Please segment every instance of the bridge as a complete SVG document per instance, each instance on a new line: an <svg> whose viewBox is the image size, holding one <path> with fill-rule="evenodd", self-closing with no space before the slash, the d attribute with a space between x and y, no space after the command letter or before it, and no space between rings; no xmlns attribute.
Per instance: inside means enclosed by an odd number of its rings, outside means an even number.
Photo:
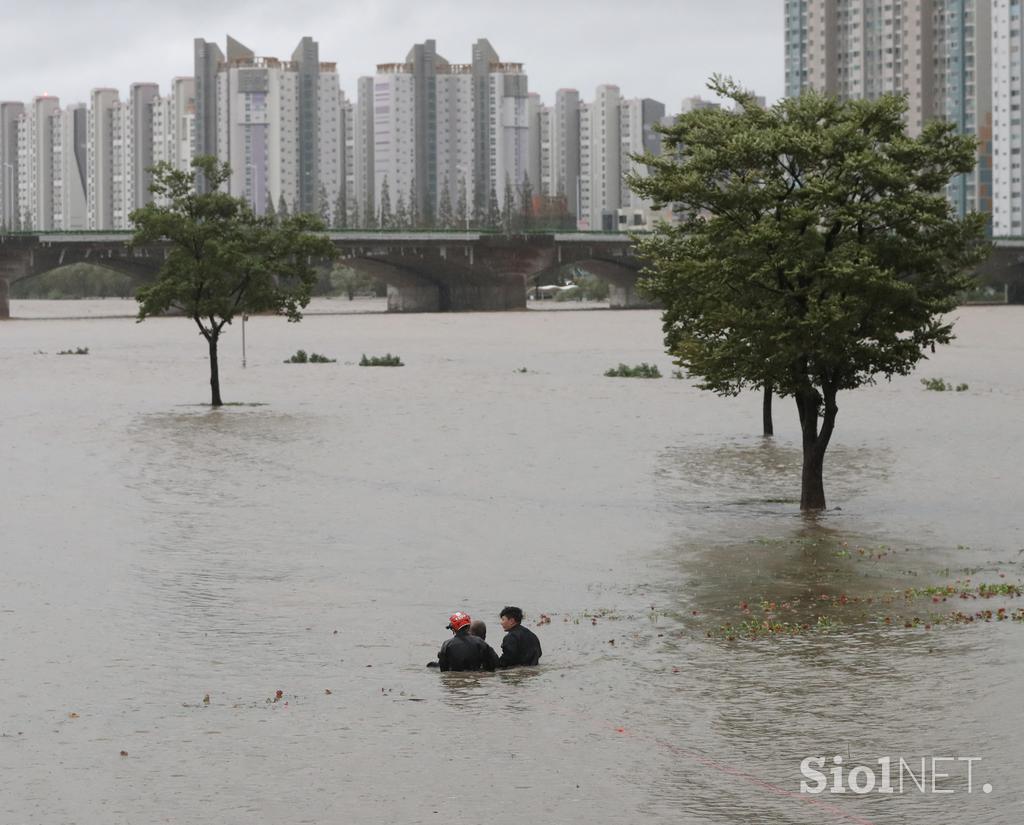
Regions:
<svg viewBox="0 0 1024 825"><path fill-rule="evenodd" d="M572 263L608 282L611 308L651 307L635 289L642 263L635 255L628 234L572 233L509 235L459 231L454 232L346 232L326 233L338 249L341 263L363 271L387 285L388 312L494 311L525 309L527 286L553 274L558 267ZM130 232L84 233L0 234L0 319L9 318L9 284L73 263L88 262L121 272L145 282L154 279L170 247L166 242L132 247ZM1024 303L1024 239L997 239L991 257L978 269L979 282L1006 289L1010 303Z"/></svg>
<svg viewBox="0 0 1024 825"><path fill-rule="evenodd" d="M612 308L650 307L635 289L642 263L635 257L628 234L583 233L504 235L474 232L327 232L339 252L339 262L365 272L387 285L389 312L489 311L525 309L528 284L564 265L575 264L609 283ZM0 319L9 318L9 284L68 264L86 262L127 274L144 282L154 279L168 252L169 243L131 246L131 232L101 233L43 233L0 236Z"/></svg>

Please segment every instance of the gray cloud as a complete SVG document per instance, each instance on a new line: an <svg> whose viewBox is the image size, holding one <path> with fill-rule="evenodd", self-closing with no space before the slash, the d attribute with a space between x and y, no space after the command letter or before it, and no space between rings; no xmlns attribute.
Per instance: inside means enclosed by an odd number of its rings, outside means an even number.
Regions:
<svg viewBox="0 0 1024 825"><path fill-rule="evenodd" d="M548 103L558 87L576 87L588 100L599 83L615 83L627 97L642 96L660 99L674 112L683 97L703 92L706 79L714 72L729 74L772 100L783 94L782 0L635 0L630 5L610 0L522 0L514 4L489 0L434 0L430 3L389 0L326 3L301 0L286 5L268 0L178 0L174 4L120 0L74 4L25 0L1 0L5 47L0 54L0 99L26 100L45 92L59 96L64 104L87 99L91 88L112 85L124 94L132 81L154 81L165 91L172 76L192 74L192 39L199 36L222 44L228 32L261 55L288 57L301 36L310 35L320 42L321 60L337 62L343 90L352 98L358 76L372 74L377 63L402 61L412 44L433 37L440 53L453 62L468 62L472 41L486 36L504 60L524 63L532 88Z"/></svg>

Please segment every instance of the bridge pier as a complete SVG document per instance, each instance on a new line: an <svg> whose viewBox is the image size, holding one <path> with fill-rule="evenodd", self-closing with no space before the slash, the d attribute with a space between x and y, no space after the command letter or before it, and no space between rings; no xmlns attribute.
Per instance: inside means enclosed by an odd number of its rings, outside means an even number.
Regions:
<svg viewBox="0 0 1024 825"><path fill-rule="evenodd" d="M435 284L407 284L399 286L388 283L387 288L387 311L395 313L438 312L441 308L440 288Z"/></svg>
<svg viewBox="0 0 1024 825"><path fill-rule="evenodd" d="M0 274L0 320L5 320L10 318L9 289L9 283L7 278Z"/></svg>
<svg viewBox="0 0 1024 825"><path fill-rule="evenodd" d="M659 304L642 297L638 292L634 283L628 283L609 281L609 309L653 309L660 308Z"/></svg>

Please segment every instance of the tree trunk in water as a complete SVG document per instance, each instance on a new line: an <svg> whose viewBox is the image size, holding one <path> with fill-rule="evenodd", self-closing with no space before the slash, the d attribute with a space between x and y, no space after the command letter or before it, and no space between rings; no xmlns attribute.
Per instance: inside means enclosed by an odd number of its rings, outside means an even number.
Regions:
<svg viewBox="0 0 1024 825"><path fill-rule="evenodd" d="M803 458L801 480L801 511L814 511L827 509L823 483L823 466L825 454L832 434L838 409L835 402L836 391L826 388L825 394L824 413L819 431L819 410L822 397L812 386L796 395L802 434Z"/></svg>
<svg viewBox="0 0 1024 825"><path fill-rule="evenodd" d="M773 386L769 384L764 387L763 406L763 436L774 436L773 427L772 404Z"/></svg>
<svg viewBox="0 0 1024 825"><path fill-rule="evenodd" d="M222 405L219 382L218 351L218 333L215 331L207 336L209 347L210 369L211 402L212 406L217 407Z"/></svg>

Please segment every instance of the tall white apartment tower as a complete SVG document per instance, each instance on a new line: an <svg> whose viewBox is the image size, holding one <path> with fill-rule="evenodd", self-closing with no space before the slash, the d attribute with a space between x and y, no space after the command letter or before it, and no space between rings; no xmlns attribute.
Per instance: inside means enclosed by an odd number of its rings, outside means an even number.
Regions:
<svg viewBox="0 0 1024 825"><path fill-rule="evenodd" d="M54 125L54 229L66 231L82 230L87 228L87 145L88 111L84 102L69 106L53 116Z"/></svg>
<svg viewBox="0 0 1024 825"><path fill-rule="evenodd" d="M655 211L652 207L652 202L643 198L631 190L625 182L626 173L634 173L644 177L648 176L648 167L633 160L633 156L648 153L655 155L661 154L661 137L654 129L665 120L665 105L653 99L634 99L622 100L620 119L621 154L620 165L623 174L620 195L620 207L618 215L618 228L636 228L649 226L655 218L667 217L663 210Z"/></svg>
<svg viewBox="0 0 1024 825"><path fill-rule="evenodd" d="M1019 237L1024 235L1024 185L1022 181L1022 157L1024 153L1024 126L1022 122L1022 109L1024 94L1024 25L1020 0L994 0L992 10L992 85L993 107L992 139L993 235Z"/></svg>
<svg viewBox="0 0 1024 825"><path fill-rule="evenodd" d="M941 118L955 124L960 133L979 138L978 164L974 172L951 180L948 195L958 213L992 210L992 141L991 82L992 39L1006 29L992 28L991 12L1002 0L785 0L786 45L785 62L787 94L792 96L809 87L845 99L874 99L886 93L904 94L908 100L907 128L915 136L931 118ZM1007 12L1015 4L1007 0Z"/></svg>
<svg viewBox="0 0 1024 825"><path fill-rule="evenodd" d="M373 142L374 146L373 169L373 201L376 207L377 220L383 225L393 223L400 202L407 206L415 190L416 172L416 156L415 133L416 129L415 84L411 64L407 63L379 64L373 80Z"/></svg>
<svg viewBox="0 0 1024 825"><path fill-rule="evenodd" d="M39 96L34 98L30 109L21 115L18 124L18 208L23 229L49 230L54 228L54 114L59 119L59 99L52 96Z"/></svg>
<svg viewBox="0 0 1024 825"><path fill-rule="evenodd" d="M374 172L375 168L374 137L374 77L364 76L357 81L357 99L354 109L353 138L353 191L351 208L358 217L359 227L372 225L372 217L376 212L375 187Z"/></svg>
<svg viewBox="0 0 1024 825"><path fill-rule="evenodd" d="M24 104L20 102L6 101L0 103L0 230L20 227L17 187L18 181L18 120L25 110Z"/></svg>
<svg viewBox="0 0 1024 825"><path fill-rule="evenodd" d="M176 169L188 171L194 151L195 101L195 79L190 77L176 77L171 81L170 95L154 98L153 103L153 163L166 162Z"/></svg>
<svg viewBox="0 0 1024 825"><path fill-rule="evenodd" d="M580 215L577 228L586 231L610 231L617 228L617 217L621 195L621 112L619 87L612 85L601 85L596 89L594 102L581 105L580 118Z"/></svg>
<svg viewBox="0 0 1024 825"><path fill-rule="evenodd" d="M233 173L225 188L232 194L247 199L259 215L283 203L289 212L320 213L324 208L321 195L330 180L333 191L326 192L328 204L336 197L341 151L338 145L324 145L324 141L341 142L340 109L342 101L335 64L319 62L319 45L309 37L302 38L289 60L258 56L250 49L229 35L225 52L201 39L195 40L195 153L212 154L229 164ZM322 160L333 165L323 177L320 170Z"/></svg>
<svg viewBox="0 0 1024 825"><path fill-rule="evenodd" d="M119 101L117 89L97 88L92 91L87 120L86 156L87 166L87 225L90 230L106 230L114 228L114 148L113 142L114 124L114 110Z"/></svg>
<svg viewBox="0 0 1024 825"><path fill-rule="evenodd" d="M153 107L159 91L155 83L135 83L130 86L128 101L116 101L111 107L112 191L112 228L122 230L131 228L130 215L133 210L150 202L152 198L149 188L152 178L149 170L153 164Z"/></svg>
<svg viewBox="0 0 1024 825"><path fill-rule="evenodd" d="M464 224L468 213L471 218L474 191L476 187L475 123L473 99L474 78L471 66L464 64L451 64L436 76L436 119L437 127L436 150L436 170L438 197L436 209L440 208L442 192L447 188L447 195L452 208L453 218Z"/></svg>
<svg viewBox="0 0 1024 825"><path fill-rule="evenodd" d="M489 137L489 155L487 159L487 173L488 197L492 187L497 194L498 204L504 204L506 197L506 186L518 190L528 173L530 156L530 110L527 75L522 71L522 63L496 63L491 65L487 78L486 121Z"/></svg>
<svg viewBox="0 0 1024 825"><path fill-rule="evenodd" d="M540 142L540 168L539 191L549 202L560 204L571 215L574 222L579 218L580 158L580 94L574 89L558 89L554 106L542 107L539 116Z"/></svg>

